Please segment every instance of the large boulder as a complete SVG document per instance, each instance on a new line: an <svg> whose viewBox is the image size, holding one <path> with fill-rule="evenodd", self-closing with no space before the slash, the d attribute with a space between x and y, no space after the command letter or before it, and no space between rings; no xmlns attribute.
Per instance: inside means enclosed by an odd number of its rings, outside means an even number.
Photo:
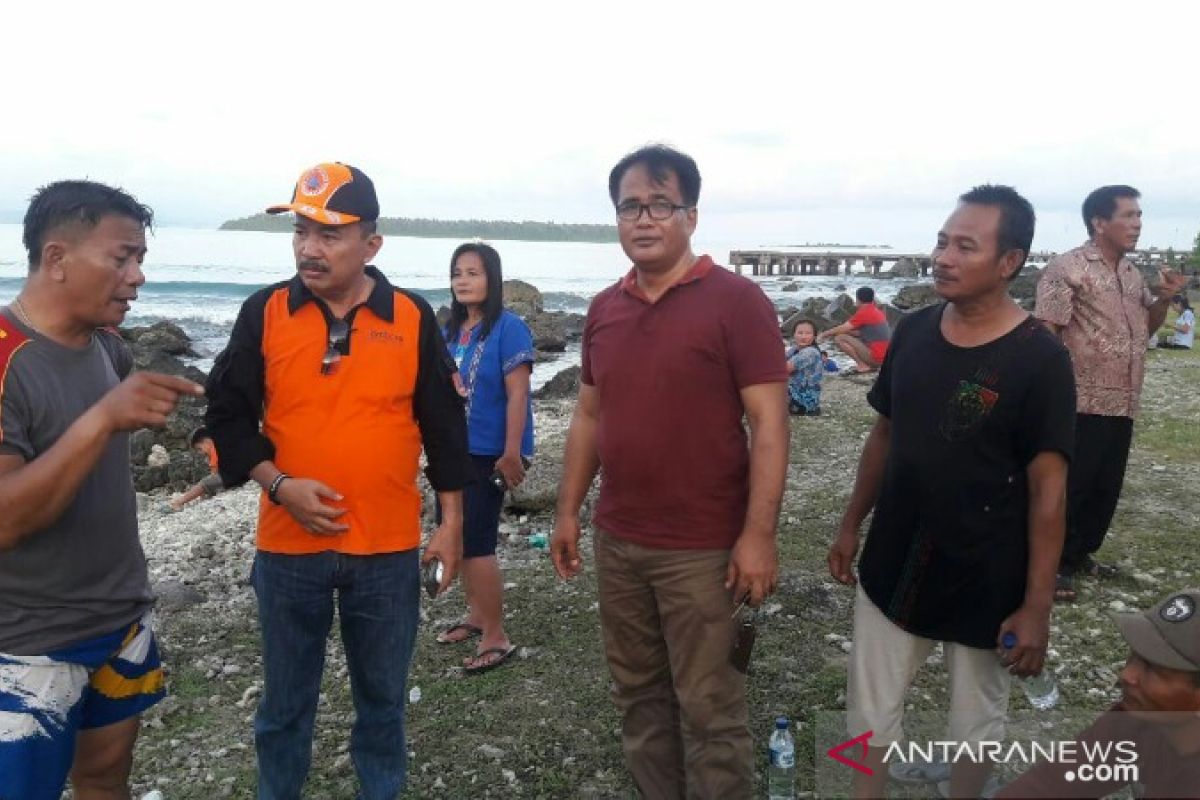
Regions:
<svg viewBox="0 0 1200 800"><path fill-rule="evenodd" d="M893 306L904 311L909 311L939 302L940 298L937 294L932 284L916 284L903 287L893 299Z"/></svg>
<svg viewBox="0 0 1200 800"><path fill-rule="evenodd" d="M164 487L183 491L209 472L208 464L203 457L190 450L188 441L192 432L203 423L205 399L188 396L181 399L164 428L138 430L130 438L131 460L135 489L145 492ZM135 370L153 371L184 377L200 385L206 381L206 375L195 367L184 363L179 357L196 357L190 338L174 323L163 321L147 327L131 327L120 331L132 351ZM164 463L163 452L167 457Z"/></svg>
<svg viewBox="0 0 1200 800"><path fill-rule="evenodd" d="M582 314L570 312L563 312L562 315L564 332L569 341L577 341L581 339L586 322L586 316Z"/></svg>
<svg viewBox="0 0 1200 800"><path fill-rule="evenodd" d="M174 412L167 420L167 424L165 428L156 432L156 441L169 449L188 449L191 433L203 424L206 405L203 399L187 397L181 399ZM199 383L203 383L203 374L196 370L200 377Z"/></svg>
<svg viewBox="0 0 1200 800"><path fill-rule="evenodd" d="M143 428L132 433L130 437L130 456L132 464L142 464L146 463L155 442L155 434L153 430L147 428Z"/></svg>
<svg viewBox="0 0 1200 800"><path fill-rule="evenodd" d="M792 308L792 313L785 317L780 329L785 337L790 340L798 323L802 321L808 321L812 322L818 333L828 329L837 323L826 316L827 312L835 305L825 298L820 296L805 299L798 310Z"/></svg>
<svg viewBox="0 0 1200 800"><path fill-rule="evenodd" d="M577 395L579 390L581 369L577 364L557 373L538 390L533 393L538 399L565 398L573 398Z"/></svg>
<svg viewBox="0 0 1200 800"><path fill-rule="evenodd" d="M132 354L135 369L156 372L185 377L191 380L203 379L203 373L184 364L179 356L194 357L198 354L191 348L191 340L183 330L170 321L161 321L147 327L134 327L121 330L121 334L128 344Z"/></svg>
<svg viewBox="0 0 1200 800"><path fill-rule="evenodd" d="M790 340L794 333L795 329L800 322L807 318L801 311L795 311L781 322L781 332L786 339Z"/></svg>
<svg viewBox="0 0 1200 800"><path fill-rule="evenodd" d="M192 350L190 337L177 325L169 321L161 321L149 326L138 326L122 329L121 333L134 351L149 351L165 353L170 355L194 357L198 355Z"/></svg>
<svg viewBox="0 0 1200 800"><path fill-rule="evenodd" d="M532 336L535 349L545 352L561 352L565 350L567 342L564 317L562 313L542 312L525 318Z"/></svg>
<svg viewBox="0 0 1200 800"><path fill-rule="evenodd" d="M819 333L833 326L830 321L819 315L809 315L800 310L791 316L781 324L781 331L786 339L790 341L799 323L804 321L812 323L816 331Z"/></svg>
<svg viewBox="0 0 1200 800"><path fill-rule="evenodd" d="M890 276L897 278L917 278L921 276L920 266L916 262L911 259L905 258L900 258L890 271Z"/></svg>
<svg viewBox="0 0 1200 800"><path fill-rule="evenodd" d="M503 303L509 310L527 320L544 310L542 293L534 286L528 283L516 279L503 281Z"/></svg>
<svg viewBox="0 0 1200 800"><path fill-rule="evenodd" d="M847 321L854 313L856 309L856 302L847 294L841 294L831 302L824 310L824 318L834 325L839 325Z"/></svg>
<svg viewBox="0 0 1200 800"><path fill-rule="evenodd" d="M803 314L808 317L816 319L825 315L825 311L830 306L830 301L823 297L814 297L804 300L799 310Z"/></svg>
<svg viewBox="0 0 1200 800"><path fill-rule="evenodd" d="M143 461L133 463L132 470L135 489L140 492L147 492L166 487L175 491L183 491L210 473L209 466L206 459L194 451L187 449L167 451L168 462L163 465L157 458L149 457Z"/></svg>
<svg viewBox="0 0 1200 800"><path fill-rule="evenodd" d="M890 327L894 330L897 325L904 315L904 312L890 304L884 303L880 305L884 313Z"/></svg>

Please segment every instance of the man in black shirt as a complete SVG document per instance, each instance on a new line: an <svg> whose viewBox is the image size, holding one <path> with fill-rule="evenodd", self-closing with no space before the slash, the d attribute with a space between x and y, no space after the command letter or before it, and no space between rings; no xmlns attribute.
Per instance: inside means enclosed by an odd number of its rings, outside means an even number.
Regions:
<svg viewBox="0 0 1200 800"><path fill-rule="evenodd" d="M857 583L851 568L864 518L875 509L861 561L847 702L850 735L873 731L866 764L874 774L855 774L855 797L881 797L887 776L881 761L887 745L902 738L903 695L936 642L942 640L951 677L950 740L1001 740L1011 672L1020 676L1040 673L1046 651L1055 574L1065 525L1065 481L1072 440L1075 400L1070 360L1065 348L1011 299L1006 288L1023 266L1033 238L1034 214L1029 202L1007 186L980 186L963 195L940 232L933 254L935 288L944 303L915 312L900 323L868 401L880 413L865 443L852 496L829 555L830 574L845 585ZM991 765L958 764L953 768L951 792L954 797L978 797ZM1008 632L1018 641L1000 660L994 651Z"/></svg>

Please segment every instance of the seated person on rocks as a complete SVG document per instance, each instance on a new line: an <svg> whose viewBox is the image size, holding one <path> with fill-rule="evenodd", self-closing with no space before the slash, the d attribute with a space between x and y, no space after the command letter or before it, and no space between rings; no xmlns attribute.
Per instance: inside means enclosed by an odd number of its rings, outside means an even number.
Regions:
<svg viewBox="0 0 1200 800"><path fill-rule="evenodd" d="M179 511L187 504L203 496L212 497L224 490L225 486L218 472L218 461L216 449L206 429L202 426L192 432L189 438L189 446L197 452L206 457L210 468L210 474L198 482L183 494L172 499L169 503L170 510Z"/></svg>
<svg viewBox="0 0 1200 800"><path fill-rule="evenodd" d="M1163 337L1158 346L1167 349L1191 349L1194 341L1195 315L1185 294L1180 294L1173 297L1171 302L1177 315L1171 333Z"/></svg>
<svg viewBox="0 0 1200 800"><path fill-rule="evenodd" d="M794 346L789 348L786 355L789 378L788 382L789 410L792 415L813 416L820 414L821 384L824 372L824 356L815 343L816 335L816 326L811 320L802 320L796 325L793 335Z"/></svg>
<svg viewBox="0 0 1200 800"><path fill-rule="evenodd" d="M1102 798L1134 783L1140 784L1134 796L1161 798L1200 798L1200 615L1200 589L1187 589L1171 594L1147 612L1116 615L1116 622L1129 647L1129 656L1119 676L1121 699L1086 729L1075 736L1077 756L1072 763L1042 761L998 792L997 798Z"/></svg>
<svg viewBox="0 0 1200 800"><path fill-rule="evenodd" d="M850 319L843 323L820 333L817 337L818 342L832 338L835 344L854 361L854 367L847 372L864 373L876 371L883 362L891 336L891 330L883 311L875 305L874 290L869 287L860 287L856 292L857 309Z"/></svg>

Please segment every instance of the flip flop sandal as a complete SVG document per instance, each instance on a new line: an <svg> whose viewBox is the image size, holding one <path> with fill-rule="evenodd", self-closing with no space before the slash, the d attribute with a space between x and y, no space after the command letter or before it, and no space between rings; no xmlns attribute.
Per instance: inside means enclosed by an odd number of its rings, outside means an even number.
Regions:
<svg viewBox="0 0 1200 800"><path fill-rule="evenodd" d="M456 644L468 641L482 634L482 629L476 626L464 622L458 623L444 630L437 635L436 640L439 644ZM456 631L464 631L463 635L456 635Z"/></svg>
<svg viewBox="0 0 1200 800"><path fill-rule="evenodd" d="M476 654L472 661L474 665L468 664L464 666L464 674L477 674L485 672L502 665L516 651L516 647L510 644L507 648L499 647L490 648ZM489 660L488 656L496 655L497 657Z"/></svg>
<svg viewBox="0 0 1200 800"><path fill-rule="evenodd" d="M889 777L896 782L911 785L937 783L950 780L951 764L939 761L932 762L920 761L912 762L893 762L888 769Z"/></svg>

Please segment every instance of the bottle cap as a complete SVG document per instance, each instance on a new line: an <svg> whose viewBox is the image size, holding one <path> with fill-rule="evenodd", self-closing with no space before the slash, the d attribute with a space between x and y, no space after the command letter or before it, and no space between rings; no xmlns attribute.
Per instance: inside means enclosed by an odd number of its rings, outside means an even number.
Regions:
<svg viewBox="0 0 1200 800"><path fill-rule="evenodd" d="M1018 640L1015 633L1010 630L1003 635L1001 642L1004 649L1010 649L1016 646Z"/></svg>
<svg viewBox="0 0 1200 800"><path fill-rule="evenodd" d="M775 727L780 730L788 728L789 722L788 717L781 716L776 718L775 723Z"/></svg>

